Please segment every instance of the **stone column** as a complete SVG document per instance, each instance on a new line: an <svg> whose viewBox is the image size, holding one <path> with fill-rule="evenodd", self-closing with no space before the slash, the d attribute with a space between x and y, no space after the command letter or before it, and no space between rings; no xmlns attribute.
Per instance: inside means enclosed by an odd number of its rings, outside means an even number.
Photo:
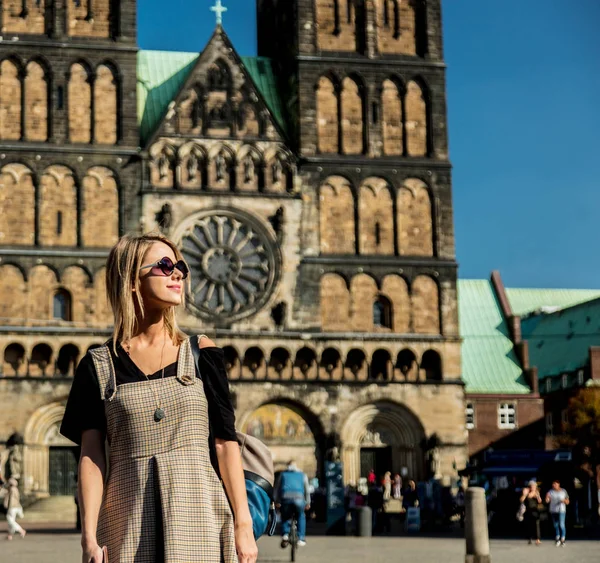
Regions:
<svg viewBox="0 0 600 563"><path fill-rule="evenodd" d="M472 487L466 490L466 501L465 506L466 510L465 523L466 554L465 563L491 563L489 542L487 512L485 493L484 489L480 487Z"/></svg>

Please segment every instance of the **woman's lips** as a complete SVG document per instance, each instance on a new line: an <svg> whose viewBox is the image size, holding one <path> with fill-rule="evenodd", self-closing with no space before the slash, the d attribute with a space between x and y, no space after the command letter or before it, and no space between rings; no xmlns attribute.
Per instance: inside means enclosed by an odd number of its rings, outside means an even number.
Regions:
<svg viewBox="0 0 600 563"><path fill-rule="evenodd" d="M172 286L167 286L168 289L180 292L181 290L181 286L179 285L174 285Z"/></svg>

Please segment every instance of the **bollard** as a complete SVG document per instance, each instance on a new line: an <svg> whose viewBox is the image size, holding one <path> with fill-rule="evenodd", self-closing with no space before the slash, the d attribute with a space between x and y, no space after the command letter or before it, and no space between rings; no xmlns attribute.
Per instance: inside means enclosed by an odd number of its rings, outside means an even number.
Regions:
<svg viewBox="0 0 600 563"><path fill-rule="evenodd" d="M358 510L358 521L357 532L359 537L372 537L372 528L373 524L372 519L373 516L371 507L360 507Z"/></svg>
<svg viewBox="0 0 600 563"><path fill-rule="evenodd" d="M490 553L487 512L485 490L480 487L471 487L466 490L465 501L465 528L466 552L465 563L491 563Z"/></svg>

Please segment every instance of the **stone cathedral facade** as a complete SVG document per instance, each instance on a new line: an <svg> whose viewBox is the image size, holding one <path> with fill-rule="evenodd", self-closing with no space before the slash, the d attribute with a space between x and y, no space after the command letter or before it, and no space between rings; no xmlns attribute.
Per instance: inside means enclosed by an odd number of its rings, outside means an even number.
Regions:
<svg viewBox="0 0 600 563"><path fill-rule="evenodd" d="M0 442L16 443L7 466L19 460L24 491L41 496L70 492L76 450L57 433L76 364L86 351L109 338L111 318L104 291L104 263L110 246L125 232L162 231L178 243L192 270L186 309L180 313L180 325L189 333L208 333L224 348L239 427L263 439L272 449L279 467L292 456L312 475L322 475L324 458L340 455L347 483L355 482L370 469L399 471L419 479L434 476L448 482L467 461L457 310L456 277L440 0L257 0L258 57L240 57L220 24L201 53L141 51L136 42L136 4L135 0L3 0L0 17Z"/></svg>

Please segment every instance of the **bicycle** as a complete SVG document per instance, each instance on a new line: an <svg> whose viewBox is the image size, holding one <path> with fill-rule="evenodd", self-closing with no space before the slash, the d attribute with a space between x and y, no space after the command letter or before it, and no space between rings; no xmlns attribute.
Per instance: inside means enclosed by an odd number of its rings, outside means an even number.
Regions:
<svg viewBox="0 0 600 563"><path fill-rule="evenodd" d="M290 529L287 540L282 540L281 547L284 548L291 546L291 562L294 563L296 560L296 556L298 549L299 545L298 524L298 515L296 510L292 509L291 522Z"/></svg>
<svg viewBox="0 0 600 563"><path fill-rule="evenodd" d="M292 519L289 537L289 543L291 547L291 561L292 563L296 561L296 555L298 547L298 526L296 514L292 515Z"/></svg>

